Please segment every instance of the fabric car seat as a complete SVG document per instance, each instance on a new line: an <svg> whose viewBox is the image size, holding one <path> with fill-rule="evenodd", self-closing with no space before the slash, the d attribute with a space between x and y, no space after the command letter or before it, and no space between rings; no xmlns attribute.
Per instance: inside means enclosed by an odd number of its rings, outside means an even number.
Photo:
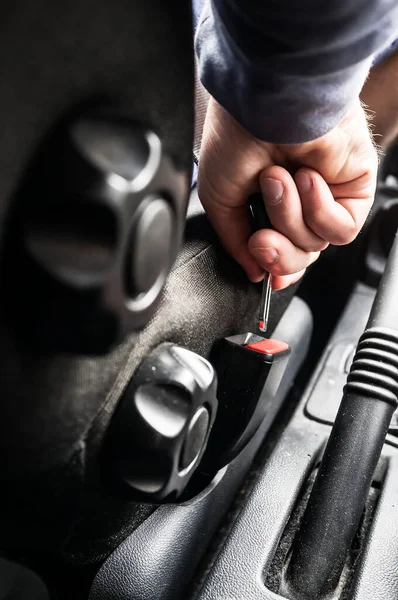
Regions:
<svg viewBox="0 0 398 600"><path fill-rule="evenodd" d="M17 0L3 8L0 69L1 78L0 101L0 165L1 297L0 330L1 357L0 476L0 545L4 556L33 568L45 579L51 593L60 598L88 597L72 573L85 566L92 575L108 555L157 509L155 505L141 504L115 494L103 481L99 463L104 437L118 403L142 359L162 342L172 342L207 357L215 339L255 328L260 292L220 247L193 190L185 230L185 238L157 306L138 330L129 332L120 343L103 353L81 352L37 344L33 333L25 336L40 304L49 312L59 297L48 298L19 259L20 229L13 217L20 198L22 181L25 205L33 215L43 198L37 181L30 197L29 178L42 144L63 122L65 115L75 114L96 102L106 100L127 118L156 132L182 180L186 201L190 189L194 120L194 66L191 11L188 2L134 2L123 0L62 0L58 2ZM270 329L274 328L291 298L293 289L279 294L272 306ZM57 339L57 328L64 324L56 320L52 322L52 339ZM62 184L53 188L54 200L62 191ZM67 315L71 324L76 316L73 306ZM41 182L54 175L44 169Z"/></svg>

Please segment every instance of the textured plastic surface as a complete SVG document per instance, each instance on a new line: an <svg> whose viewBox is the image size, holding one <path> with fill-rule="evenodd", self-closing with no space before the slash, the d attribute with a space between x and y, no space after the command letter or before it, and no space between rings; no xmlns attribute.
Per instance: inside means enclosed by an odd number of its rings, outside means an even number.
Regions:
<svg viewBox="0 0 398 600"><path fill-rule="evenodd" d="M283 591L287 598L305 600L317 600L326 596L337 588L342 570L361 517L372 479L383 445L391 418L393 408L386 402L374 400L364 401L363 396L347 391L345 395L326 449L318 475L295 542Z"/></svg>
<svg viewBox="0 0 398 600"><path fill-rule="evenodd" d="M90 600L175 600L186 597L185 590L211 538L232 501L258 449L262 442L306 355L312 330L312 317L306 304L298 298L294 298L273 334L278 338L288 341L292 348L288 369L280 385L276 401L266 419L252 440L237 458L230 464L218 485L206 495L187 505L161 507L132 534L121 545L105 562L95 579L90 595ZM245 596L236 595L239 599Z"/></svg>
<svg viewBox="0 0 398 600"><path fill-rule="evenodd" d="M318 373L318 377L313 387L306 406L306 414L311 418L323 423L331 425L334 423L341 401L341 393L351 366L355 350L355 342L346 340L328 346L326 354L320 362L320 368ZM388 430L391 435L387 435L387 442L393 445L398 445L398 411L395 411ZM382 356L382 350L378 357Z"/></svg>
<svg viewBox="0 0 398 600"><path fill-rule="evenodd" d="M335 419L341 400L341 394L346 381L356 345L356 341L349 340L345 340L329 346L326 351L326 355L320 362L320 366L319 375L313 387L306 406L306 412L308 416L324 423L332 425ZM348 371L347 364L349 362Z"/></svg>
<svg viewBox="0 0 398 600"><path fill-rule="evenodd" d="M285 591L290 599L299 596L303 599L314 600L331 593L337 588L349 549L359 524L374 472L382 450L390 422L398 402L398 234L373 304L370 317L364 333L361 337L346 384L343 397L301 525L295 540L287 572Z"/></svg>
<svg viewBox="0 0 398 600"><path fill-rule="evenodd" d="M327 350L302 399L294 417L264 468L262 473L211 570L197 600L233 599L258 600L276 600L284 597L268 590L263 583L264 577L271 563L280 538L305 479L320 457L323 446L330 432L330 428L323 424L306 418L304 414L305 406L313 390L327 355ZM380 581L374 572L370 570L362 585L363 573L359 573L356 585L363 595L354 600L392 600L397 583L396 570L397 553L396 540L387 533L388 514L396 514L388 511L388 501L395 503L389 493L385 500L383 490L370 540L379 539L379 544L375 550L367 549L364 554L369 568L382 562L384 556L390 555L380 573ZM372 288L358 284L331 339L331 346L350 340L357 342L366 324L375 293ZM383 453L387 456L398 455L397 449L386 445ZM384 523L384 527L376 538L376 523ZM387 514L384 518L380 513L385 507ZM377 557L377 551L381 551L384 542L383 553ZM378 589L378 580L383 584ZM370 580L375 575L375 581ZM372 590L367 595L366 590Z"/></svg>
<svg viewBox="0 0 398 600"><path fill-rule="evenodd" d="M352 595L352 600L395 600L398 596L398 573L397 569L398 547L398 458L394 457L389 463L380 498L369 536L367 547L361 561Z"/></svg>
<svg viewBox="0 0 398 600"><path fill-rule="evenodd" d="M381 187L378 191L378 196L377 201L380 202L380 196L384 196L384 201L377 211L372 223L369 233L369 237L367 251L365 257L365 276L366 282L375 287L378 287L387 262L387 258L392 246L394 240L398 218L398 190L387 187ZM392 193L396 198L391 198Z"/></svg>
<svg viewBox="0 0 398 600"><path fill-rule="evenodd" d="M389 328L393 330L398 330L398 313L397 309L398 303L398 234L397 232L393 247L390 254L384 274L380 283L375 301L373 305L367 328L378 327Z"/></svg>

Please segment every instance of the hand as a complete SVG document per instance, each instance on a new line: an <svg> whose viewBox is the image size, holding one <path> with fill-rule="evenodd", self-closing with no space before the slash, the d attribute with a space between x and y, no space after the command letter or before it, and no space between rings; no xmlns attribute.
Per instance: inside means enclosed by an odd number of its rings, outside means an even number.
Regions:
<svg viewBox="0 0 398 600"><path fill-rule="evenodd" d="M299 279L307 268L329 244L342 245L354 240L364 223L372 205L375 191L378 159L369 131L365 113L358 100L341 123L326 135L314 141L295 145L272 144L256 139L212 98L208 106L199 165L198 192L202 203L223 245L244 269L251 280L255 282L262 280L265 269L272 274L273 289L281 289ZM250 225L247 202L250 195L259 191L260 186L267 212L275 230L260 230L253 234Z"/></svg>

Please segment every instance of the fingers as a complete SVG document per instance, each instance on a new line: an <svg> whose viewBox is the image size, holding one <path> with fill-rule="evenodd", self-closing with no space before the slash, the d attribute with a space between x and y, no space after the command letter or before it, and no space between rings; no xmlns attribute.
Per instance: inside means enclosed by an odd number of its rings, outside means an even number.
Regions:
<svg viewBox="0 0 398 600"><path fill-rule="evenodd" d="M242 267L251 281L256 282L261 281L264 275L264 270L250 253L248 246L248 242L252 232L248 216L246 205L233 207L225 206L212 201L212 197L208 195L202 194L206 201L202 201L208 216L224 247L231 255Z"/></svg>
<svg viewBox="0 0 398 600"><path fill-rule="evenodd" d="M249 195L258 189L258 174L262 168L271 162L266 153L260 150L257 141L247 132L217 103L211 99L209 103L205 124L200 157L198 179L198 194L210 220L224 247L243 268L252 281L257 282L263 278L263 271L248 251L248 241L252 233L247 204Z"/></svg>
<svg viewBox="0 0 398 600"><path fill-rule="evenodd" d="M278 166L271 166L263 170L260 177L260 183L268 215L276 231L263 230L252 235L246 205L226 206L215 199L215 194L207 194L204 204L210 219L225 247L243 268L252 281L261 281L264 269L270 271L274 276L283 277L303 271L318 258L320 252L330 243L337 245L350 243L357 236L370 210L373 198L371 177L366 174L354 181L329 187L320 174L311 169L305 168L299 170L293 179L286 170ZM281 280L280 285L287 283Z"/></svg>
<svg viewBox="0 0 398 600"><path fill-rule="evenodd" d="M306 168L300 169L293 178L286 170L278 166L271 166L263 171L260 176L260 183L267 212L274 227L304 251L312 252L324 250L329 243L340 245L350 243L356 237L363 225L372 205L375 183L372 172L366 172L356 180L328 186L320 174L314 170Z"/></svg>
<svg viewBox="0 0 398 600"><path fill-rule="evenodd" d="M273 275L285 278L288 275L293 275L293 280L278 279L278 285L285 287L297 279L296 273L304 270L318 258L319 254L328 244L311 230L304 221L300 198L294 181L288 172L281 167L274 166L264 169L260 179L263 192L267 193L265 201L267 211L273 225L278 231L262 230L253 235L247 209L247 197L234 199L232 207L228 203L233 191L227 188L228 195L224 198L219 197L214 185L210 184L203 171L199 183L199 193L210 220L225 248L242 267L253 282L258 282L263 278L264 270L270 271ZM272 189L274 182L282 187L282 197L273 202ZM265 179L272 179L270 187Z"/></svg>
<svg viewBox="0 0 398 600"><path fill-rule="evenodd" d="M334 245L348 244L355 239L363 225L372 206L375 184L373 174L367 171L356 180L328 186L320 174L313 170L305 168L298 171L294 179L301 199L303 215L305 222L312 232L322 239Z"/></svg>
<svg viewBox="0 0 398 600"><path fill-rule="evenodd" d="M284 235L296 246L307 252L315 252L323 250L327 247L328 242L310 229L304 219L301 200L295 183L291 175L284 168L277 166L271 166L263 171L260 176L260 183L265 206L269 217L274 228Z"/></svg>
<svg viewBox="0 0 398 600"><path fill-rule="evenodd" d="M300 280L303 276L307 270L303 270L294 274L286 276L274 276L272 279L272 289L276 291L284 289Z"/></svg>
<svg viewBox="0 0 398 600"><path fill-rule="evenodd" d="M270 273L274 276L284 276L294 274L304 270L318 258L320 252L306 252L296 246L282 234L273 230L260 230L253 234L249 240L248 247L251 255L262 268Z"/></svg>
<svg viewBox="0 0 398 600"><path fill-rule="evenodd" d="M329 243L339 245L351 242L359 232L371 207L375 188L376 162L363 114L360 110L329 134L311 143L292 146L278 146L255 139L214 101L209 104L202 145L198 179L198 194L211 222L225 248L244 269L251 281L261 281L265 269L270 271L274 277L285 277L305 270ZM250 194L258 190L259 182L268 214L275 230L263 230L252 235L247 204ZM276 163L301 166L294 176ZM278 284L283 285L283 280L277 280Z"/></svg>

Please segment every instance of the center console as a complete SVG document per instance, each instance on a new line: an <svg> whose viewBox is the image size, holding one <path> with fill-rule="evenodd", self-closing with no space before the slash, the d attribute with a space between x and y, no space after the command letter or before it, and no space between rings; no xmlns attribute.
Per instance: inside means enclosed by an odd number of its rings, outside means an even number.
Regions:
<svg viewBox="0 0 398 600"><path fill-rule="evenodd" d="M397 413L392 414L397 393L398 359L394 354L391 369L378 343L369 363L360 356L367 338L362 335L365 329L375 325L375 315L388 310L387 322L393 337L398 333L397 264L392 254L398 255L398 240L390 253L398 222L395 218L398 200L390 199L383 203L368 232L367 249L360 281L356 285L291 421L270 456L265 460L255 485L195 597L199 600L274 600L286 598L292 600L394 600L398 594L398 446ZM377 441L374 434L378 427L376 405L380 407L382 380L380 369L386 369L388 393L392 393L392 403L388 410L387 435L380 455L375 448ZM345 382L354 380L353 358L359 373L355 382L369 388L363 399L363 410L356 413L354 403L346 400L350 389ZM353 536L337 555L334 546L351 526ZM363 503L351 501L362 484ZM338 572L333 574L332 556L342 563ZM366 462L373 451L374 466L366 467ZM367 467L369 472L369 484L361 482ZM351 432L338 430L344 420ZM331 431L338 412L339 423ZM340 411L343 389L347 391ZM389 277L380 278L383 272L389 271ZM388 330L383 327L379 330L383 336ZM332 585L331 578L335 575L337 581ZM355 523L355 512L361 517ZM389 267L385 263L390 252Z"/></svg>

